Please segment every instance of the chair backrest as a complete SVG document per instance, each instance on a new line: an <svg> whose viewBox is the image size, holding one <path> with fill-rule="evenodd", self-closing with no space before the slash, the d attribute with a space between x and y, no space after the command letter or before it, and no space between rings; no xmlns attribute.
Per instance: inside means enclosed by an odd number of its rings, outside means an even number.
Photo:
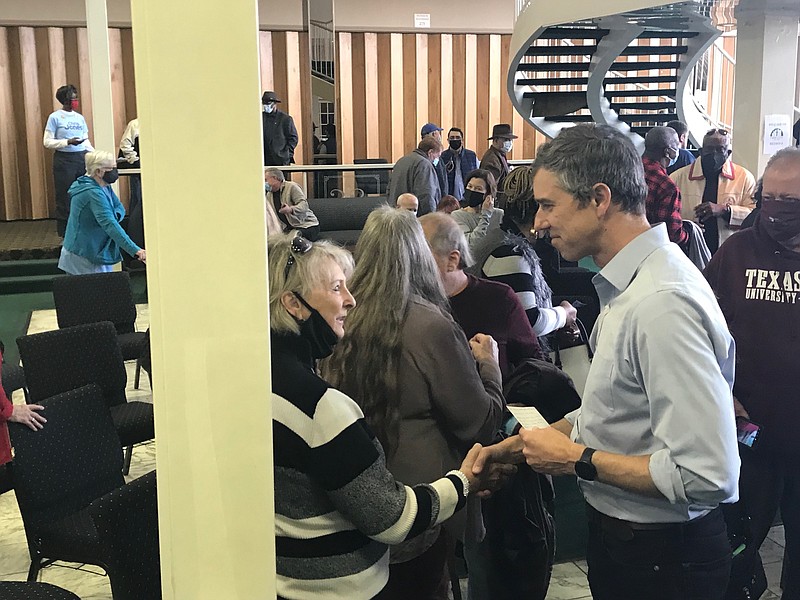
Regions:
<svg viewBox="0 0 800 600"><path fill-rule="evenodd" d="M88 323L111 321L119 333L129 333L135 331L136 309L131 289L129 274L125 272L113 272L62 277L53 280L53 292L59 327L63 328Z"/></svg>
<svg viewBox="0 0 800 600"><path fill-rule="evenodd" d="M355 175L358 188L362 189L367 194L387 195L389 179L389 170L383 169L373 171L371 170L355 171ZM383 158L355 158L353 164L388 164L388 160Z"/></svg>
<svg viewBox="0 0 800 600"><path fill-rule="evenodd" d="M89 510L98 532L105 564L110 580L114 600L155 600L161 598L161 586L156 483L156 472L153 471L113 491L92 503Z"/></svg>
<svg viewBox="0 0 800 600"><path fill-rule="evenodd" d="M34 431L24 425L12 422L8 423L11 439L15 452L13 466L14 484L18 503L26 528L30 532L38 525L62 518L84 509L94 500L125 483L122 473L123 457L120 441L108 410L104 405L99 387L93 384L40 401L47 421L42 430Z"/></svg>
<svg viewBox="0 0 800 600"><path fill-rule="evenodd" d="M110 322L88 324L21 337L17 341L25 370L30 402L38 402L46 398L92 383L98 384L108 407L126 402L125 391L127 376L115 328Z"/></svg>

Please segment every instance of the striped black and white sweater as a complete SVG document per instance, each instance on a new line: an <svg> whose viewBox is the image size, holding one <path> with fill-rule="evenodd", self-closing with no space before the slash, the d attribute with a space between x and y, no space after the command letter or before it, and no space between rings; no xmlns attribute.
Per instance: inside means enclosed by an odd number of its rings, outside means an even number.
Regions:
<svg viewBox="0 0 800 600"><path fill-rule="evenodd" d="M463 485L457 476L449 475L431 483L408 487L396 481L387 469L382 447L365 423L361 410L351 398L331 387L315 374L309 346L300 336L272 334L272 398L275 476L275 512L278 596L288 599L370 599L386 586L389 570L389 546L406 540L447 519L464 506Z"/></svg>

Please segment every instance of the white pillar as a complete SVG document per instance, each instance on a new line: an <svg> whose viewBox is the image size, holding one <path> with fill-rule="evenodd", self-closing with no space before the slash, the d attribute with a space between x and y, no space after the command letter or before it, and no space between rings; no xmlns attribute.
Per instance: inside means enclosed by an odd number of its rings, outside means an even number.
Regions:
<svg viewBox="0 0 800 600"><path fill-rule="evenodd" d="M256 0L199 3L194 0L131 0L142 170L153 366L162 580L165 600L246 600L275 598L273 484L265 208L263 183L257 7Z"/></svg>
<svg viewBox="0 0 800 600"><path fill-rule="evenodd" d="M108 34L108 24L106 0L85 0L89 54L89 65L92 99L93 134L94 138L90 140L96 149L111 152L116 156L116 147L114 131L109 41Z"/></svg>
<svg viewBox="0 0 800 600"><path fill-rule="evenodd" d="M766 115L777 114L787 115L793 120L795 93L795 80L797 71L798 23L800 8L774 7L762 0L743 1L736 10L737 28L736 85L734 99L733 156L734 162L741 164L759 177L763 171L770 156L763 152L764 119Z"/></svg>

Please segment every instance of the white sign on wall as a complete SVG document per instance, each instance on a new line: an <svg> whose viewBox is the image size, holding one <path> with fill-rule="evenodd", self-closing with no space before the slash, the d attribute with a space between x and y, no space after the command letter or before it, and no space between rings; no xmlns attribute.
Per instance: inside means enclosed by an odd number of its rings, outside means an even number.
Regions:
<svg viewBox="0 0 800 600"><path fill-rule="evenodd" d="M791 145L792 141L792 130L790 116L783 114L774 114L770 115L766 115L764 119L763 153L769 155L774 154L781 149Z"/></svg>
<svg viewBox="0 0 800 600"><path fill-rule="evenodd" d="M415 28L430 28L430 14L423 14L414 14L414 24Z"/></svg>

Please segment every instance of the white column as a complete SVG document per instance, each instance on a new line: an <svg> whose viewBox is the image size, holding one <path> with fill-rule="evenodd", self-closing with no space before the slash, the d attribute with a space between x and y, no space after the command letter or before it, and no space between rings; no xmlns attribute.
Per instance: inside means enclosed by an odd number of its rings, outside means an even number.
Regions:
<svg viewBox="0 0 800 600"><path fill-rule="evenodd" d="M89 54L89 65L92 99L92 113L94 138L90 140L96 149L111 152L116 156L116 144L114 132L109 41L108 36L108 24L106 0L85 0Z"/></svg>
<svg viewBox="0 0 800 600"><path fill-rule="evenodd" d="M743 1L736 10L737 28L736 84L734 99L733 160L753 172L757 178L761 175L769 158L763 151L764 119L766 115L783 114L793 120L797 66L799 8L789 8L789 3L785 3L785 8L772 7L762 0Z"/></svg>
<svg viewBox="0 0 800 600"><path fill-rule="evenodd" d="M257 0L199 3L193 0L131 0L143 184L153 367L162 579L165 600L249 600L275 598L272 439L270 395L265 206L263 186Z"/></svg>

